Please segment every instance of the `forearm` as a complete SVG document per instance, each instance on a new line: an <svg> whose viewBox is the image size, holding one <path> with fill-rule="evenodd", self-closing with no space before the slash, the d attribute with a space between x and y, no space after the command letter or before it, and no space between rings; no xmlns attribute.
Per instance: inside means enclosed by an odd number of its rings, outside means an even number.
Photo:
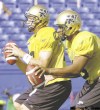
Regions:
<svg viewBox="0 0 100 110"><path fill-rule="evenodd" d="M32 58L34 57L30 55L22 50L16 46L14 45L10 45L13 46L5 49L7 50L12 53L8 55L10 56L9 57L13 55L19 57L17 58L21 58L25 64L37 65L45 67L47 67L47 65L48 65L51 58L51 56L52 52L45 51L47 52L43 51L42 53L42 50L39 54L39 57L37 58Z"/></svg>
<svg viewBox="0 0 100 110"><path fill-rule="evenodd" d="M34 65L38 65L43 67L47 67L47 63L46 62L39 59L36 59L32 57L29 63L29 64Z"/></svg>
<svg viewBox="0 0 100 110"><path fill-rule="evenodd" d="M23 51L20 51L20 53L19 57L23 59L22 60L27 64L36 65L42 65L41 60L33 58L32 56L27 53Z"/></svg>
<svg viewBox="0 0 100 110"><path fill-rule="evenodd" d="M70 77L79 77L80 76L79 72L80 74L80 71L78 71L74 68L73 68L72 64L71 66L67 66L63 68L52 68L46 69L46 72L49 74L57 76Z"/></svg>
<svg viewBox="0 0 100 110"><path fill-rule="evenodd" d="M26 70L27 64L23 63L19 58L16 63L16 64L20 70L24 73L26 73Z"/></svg>

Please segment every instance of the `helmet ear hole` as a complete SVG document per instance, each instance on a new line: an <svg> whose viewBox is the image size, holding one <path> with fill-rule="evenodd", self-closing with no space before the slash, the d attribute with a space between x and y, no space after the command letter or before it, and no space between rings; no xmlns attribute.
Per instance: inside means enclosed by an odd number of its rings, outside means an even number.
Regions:
<svg viewBox="0 0 100 110"><path fill-rule="evenodd" d="M68 29L71 30L73 28L71 27Z"/></svg>
<svg viewBox="0 0 100 110"><path fill-rule="evenodd" d="M78 28L80 28L80 25L78 25Z"/></svg>

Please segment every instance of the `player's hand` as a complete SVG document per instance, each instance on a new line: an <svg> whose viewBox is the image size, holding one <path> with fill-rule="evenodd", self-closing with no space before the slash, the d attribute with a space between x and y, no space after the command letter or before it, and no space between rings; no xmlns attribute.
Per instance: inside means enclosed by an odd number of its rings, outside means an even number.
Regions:
<svg viewBox="0 0 100 110"><path fill-rule="evenodd" d="M48 75L48 68L40 67L41 66L36 66L35 69L35 75L39 75L39 79L40 78L45 74Z"/></svg>
<svg viewBox="0 0 100 110"><path fill-rule="evenodd" d="M25 52L21 50L21 49L16 46L12 44L11 45L10 47L6 47L4 48L4 52L8 52L12 54L8 54L10 55L8 57L12 56L23 57L25 53Z"/></svg>

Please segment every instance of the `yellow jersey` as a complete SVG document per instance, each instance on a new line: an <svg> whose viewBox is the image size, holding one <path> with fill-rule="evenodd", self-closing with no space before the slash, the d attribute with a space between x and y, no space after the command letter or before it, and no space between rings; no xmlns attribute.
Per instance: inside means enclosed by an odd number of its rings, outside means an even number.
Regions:
<svg viewBox="0 0 100 110"><path fill-rule="evenodd" d="M38 31L36 35L32 35L28 41L27 43L28 45L29 53L36 59L40 58L39 57L39 53L42 51L51 51L52 53L52 57L50 62L48 66L50 68L62 68L66 66L64 59L64 49L61 42L59 41L61 40L55 40L54 35L55 29L51 27L45 27L43 28L42 28ZM45 75L45 78L46 82L45 80L46 84L45 82L46 85L61 81L69 80L69 78L63 78L55 76L49 75Z"/></svg>
<svg viewBox="0 0 100 110"><path fill-rule="evenodd" d="M82 31L84 32L79 32L72 40L71 42L69 41L66 42L66 46L68 49L68 54L71 60L73 61L75 56L84 56L88 57L88 62L84 68L84 69L88 74L87 80L91 83L98 77L100 76L100 38L94 34L90 32L86 31Z"/></svg>

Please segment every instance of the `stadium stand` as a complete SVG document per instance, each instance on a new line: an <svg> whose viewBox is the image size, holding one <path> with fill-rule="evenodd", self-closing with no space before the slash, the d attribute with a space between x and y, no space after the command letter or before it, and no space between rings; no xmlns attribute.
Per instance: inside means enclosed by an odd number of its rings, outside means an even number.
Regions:
<svg viewBox="0 0 100 110"><path fill-rule="evenodd" d="M6 14L2 14L0 17L0 98L2 98L7 101L7 96L4 95L3 92L6 89L8 89L12 94L24 91L29 85L29 84L26 77L15 65L11 66L12 65L7 64L4 58L2 53L2 49L6 43L10 40L12 40L16 42L19 47L26 51L27 51L26 41L32 33L29 33L26 28L23 28L21 22L26 19L25 18L24 14L27 9L34 4L34 0L4 0L4 2L7 6L12 12L12 14L9 18ZM73 9L78 12L81 16L83 22L83 26L82 29L91 31L92 32L93 32L99 36L100 36L100 1L98 0L82 0L80 6L82 7L78 8L77 7L77 0L38 0L38 4L42 4L47 7L49 11L51 16L50 21L50 26L52 26L57 27L54 25L54 21L58 13L59 13L65 9ZM73 88L73 94L80 90L81 86L84 82L84 80L80 78L78 78L72 80ZM59 110L69 110L69 107L71 103L69 98L62 106ZM78 85L74 84L76 83L80 84Z"/></svg>

